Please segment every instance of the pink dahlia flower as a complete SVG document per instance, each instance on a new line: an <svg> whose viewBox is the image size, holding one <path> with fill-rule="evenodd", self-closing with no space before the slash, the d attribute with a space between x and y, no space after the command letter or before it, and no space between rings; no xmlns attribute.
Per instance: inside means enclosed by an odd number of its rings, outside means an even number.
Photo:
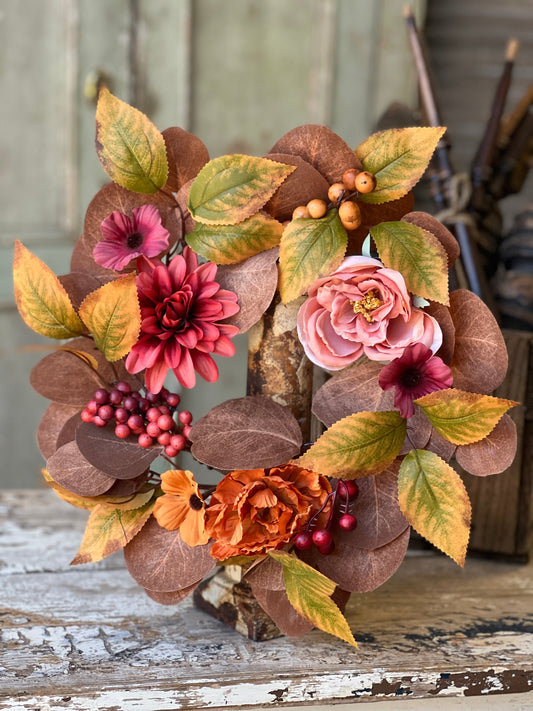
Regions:
<svg viewBox="0 0 533 711"><path fill-rule="evenodd" d="M141 330L139 340L133 347L126 360L126 369L133 374L145 369L145 382L149 392L158 393L161 389L168 370L172 369L179 382L185 387L192 388L195 384L195 370L207 381L214 382L218 377L218 369L210 354L233 356L236 350L230 339L238 333L238 327L219 322L239 311L236 293L221 289L215 280L217 264L209 262L199 266L197 256L189 247L185 247L183 255L176 255L167 266L158 260L140 260L140 273L136 279L141 311Z"/></svg>
<svg viewBox="0 0 533 711"><path fill-rule="evenodd" d="M123 213L115 211L101 223L102 238L94 247L93 254L96 263L105 268L120 271L124 269L131 260L140 256L155 257L168 249L169 239L169 232L162 226L159 212L154 205L144 205L133 209L131 218Z"/></svg>
<svg viewBox="0 0 533 711"><path fill-rule="evenodd" d="M405 348L414 343L422 343L435 352L442 344L442 333L438 322L424 311L413 306L402 275L398 272L384 267L379 260L362 256L350 256L329 276L316 280L309 288L309 297L300 308L297 320L299 338L309 359L314 363L329 370L339 370L349 365L364 354L371 360L386 361L401 356Z"/></svg>
<svg viewBox="0 0 533 711"><path fill-rule="evenodd" d="M381 388L385 391L395 387L394 404L403 418L408 418L414 415L414 406L413 401L425 395L435 391L451 387L453 383L453 378L450 368L438 357L433 355L430 349L421 343L417 343L406 348L402 356L395 359L381 370L378 381Z"/></svg>

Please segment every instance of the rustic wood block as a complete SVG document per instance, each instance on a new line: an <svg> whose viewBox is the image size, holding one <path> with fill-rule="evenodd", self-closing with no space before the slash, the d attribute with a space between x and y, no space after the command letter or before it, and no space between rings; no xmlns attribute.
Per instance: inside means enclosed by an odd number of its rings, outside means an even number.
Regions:
<svg viewBox="0 0 533 711"><path fill-rule="evenodd" d="M527 566L469 558L464 569L431 552L411 553L394 576L375 592L352 595L345 614L359 644L359 650L316 630L299 639L280 638L256 644L194 607L190 598L175 606L162 606L149 599L126 572L122 557L116 554L95 565L68 567L79 545L87 513L64 504L50 491L1 491L0 497L0 709L8 711L95 711L160 711L172 709L303 707L404 698L423 699L421 706L430 710L453 697L498 695L501 708L507 708L507 694L533 691L533 563ZM523 694L525 707L531 694Z"/></svg>
<svg viewBox="0 0 533 711"><path fill-rule="evenodd" d="M522 403L509 412L517 427L518 444L516 457L512 465L504 473L488 477L476 477L462 471L464 482L472 502L472 525L469 550L508 557L512 559L527 561L531 550L533 526L533 501L532 497L533 469L533 336L530 332L505 330L504 334L509 354L509 366L506 379L494 394L499 397L511 399Z"/></svg>

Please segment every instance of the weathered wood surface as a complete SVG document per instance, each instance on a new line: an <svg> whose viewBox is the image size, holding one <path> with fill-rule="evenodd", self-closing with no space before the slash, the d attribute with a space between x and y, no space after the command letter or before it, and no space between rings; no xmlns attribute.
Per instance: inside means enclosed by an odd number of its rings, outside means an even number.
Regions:
<svg viewBox="0 0 533 711"><path fill-rule="evenodd" d="M349 620L361 648L357 651L317 630L300 639L278 639L262 643L251 642L195 608L189 600L176 607L163 607L148 599L127 573L118 554L96 565L77 568L67 567L79 544L86 513L57 500L51 491L11 491L0 494L0 709L46 709L151 711L173 709L310 704L403 697L441 697L520 692L533 690L533 567L469 559L463 571L446 559L427 553L410 557L393 578L375 593L353 596L347 608Z"/></svg>

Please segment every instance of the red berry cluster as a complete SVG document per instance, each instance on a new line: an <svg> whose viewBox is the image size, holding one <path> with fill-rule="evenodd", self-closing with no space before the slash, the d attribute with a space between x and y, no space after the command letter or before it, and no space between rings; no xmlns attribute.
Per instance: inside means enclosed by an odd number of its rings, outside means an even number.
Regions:
<svg viewBox="0 0 533 711"><path fill-rule="evenodd" d="M350 480L338 480L337 489L330 494L332 501L330 512L325 527L311 532L314 520L326 505L309 520L306 530L297 534L294 539L294 546L300 550L308 550L315 544L321 554L328 555L333 552L335 546L332 532L331 530L335 522L341 530L352 531L357 527L357 518L349 513L350 504L357 498L359 492L357 484Z"/></svg>
<svg viewBox="0 0 533 711"><path fill-rule="evenodd" d="M104 428L108 423L115 424L115 435L122 440L136 434L138 443L142 448L147 448L157 443L165 447L165 454L170 457L174 457L187 446L187 439L191 430L192 414L185 410L178 412L177 423L174 417L180 402L180 396L164 388L157 394L146 392L144 396L133 390L128 382L120 381L110 390L103 388L97 390L81 414L82 421Z"/></svg>

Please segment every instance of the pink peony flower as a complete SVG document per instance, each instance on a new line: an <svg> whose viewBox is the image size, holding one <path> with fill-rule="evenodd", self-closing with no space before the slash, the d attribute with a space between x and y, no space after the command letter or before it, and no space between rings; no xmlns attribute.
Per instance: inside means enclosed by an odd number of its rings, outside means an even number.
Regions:
<svg viewBox="0 0 533 711"><path fill-rule="evenodd" d="M135 374L146 368L145 379L146 386L150 392L158 393L161 389L168 370L172 369L178 380L185 387L192 388L195 384L195 370L207 381L214 382L218 377L218 369L210 354L225 356L234 356L235 348L230 339L238 333L238 327L219 322L239 311L236 293L221 289L215 279L217 265L210 262L198 266L197 256L189 247L185 247L183 255L176 255L167 266L158 260L141 260L140 273L136 279L141 311L141 333L138 341L133 347L126 360L126 369Z"/></svg>
<svg viewBox="0 0 533 711"><path fill-rule="evenodd" d="M414 406L413 401L425 395L435 391L451 387L453 378L450 368L438 357L433 355L431 350L421 343L417 343L406 348L402 356L395 359L381 370L378 381L381 388L385 391L395 387L394 405L400 412L401 416L406 419L414 415Z"/></svg>
<svg viewBox="0 0 533 711"><path fill-rule="evenodd" d="M423 343L435 353L442 343L442 333L438 322L424 311L413 306L402 275L398 272L384 267L382 263L376 259L361 256L350 256L329 276L316 280L309 288L309 297L300 308L297 321L299 338L309 359L314 363L329 370L339 370L352 363L364 354L371 360L386 361L401 356L405 348L414 343Z"/></svg>
<svg viewBox="0 0 533 711"><path fill-rule="evenodd" d="M162 226L159 212L154 205L145 205L133 209L131 218L121 212L115 211L101 223L103 238L94 246L93 255L96 263L103 267L117 271L123 270L131 260L142 255L150 258L159 255L168 248L169 240L169 232Z"/></svg>

